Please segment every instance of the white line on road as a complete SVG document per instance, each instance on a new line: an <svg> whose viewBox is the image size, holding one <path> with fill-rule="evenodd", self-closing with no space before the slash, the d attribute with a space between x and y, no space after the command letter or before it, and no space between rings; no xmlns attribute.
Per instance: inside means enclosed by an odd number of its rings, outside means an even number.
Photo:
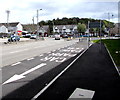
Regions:
<svg viewBox="0 0 120 100"><path fill-rule="evenodd" d="M26 59L29 61L35 59L33 58L28 58L30 59Z"/></svg>
<svg viewBox="0 0 120 100"><path fill-rule="evenodd" d="M43 54L40 54L39 57L43 56Z"/></svg>
<svg viewBox="0 0 120 100"><path fill-rule="evenodd" d="M27 71L26 71L19 75L16 74L14 75L9 79L2 84L3 85L10 83L14 81L18 81L17 80L27 77L24 75L26 75L42 67L46 65L46 63L42 63L36 66L37 67L32 68Z"/></svg>
<svg viewBox="0 0 120 100"><path fill-rule="evenodd" d="M10 66L14 66L20 64L22 62L18 62L13 64Z"/></svg>
<svg viewBox="0 0 120 100"><path fill-rule="evenodd" d="M29 49L22 49L24 50L20 50L9 52L12 53L16 53L28 50Z"/></svg>
<svg viewBox="0 0 120 100"><path fill-rule="evenodd" d="M53 50L54 53L56 50Z"/></svg>

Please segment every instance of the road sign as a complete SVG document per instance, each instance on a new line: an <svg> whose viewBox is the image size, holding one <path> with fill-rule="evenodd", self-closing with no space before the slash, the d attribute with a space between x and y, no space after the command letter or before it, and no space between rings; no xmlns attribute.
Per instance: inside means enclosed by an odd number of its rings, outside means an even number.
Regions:
<svg viewBox="0 0 120 100"><path fill-rule="evenodd" d="M90 22L89 24L89 28L98 28L102 27L103 23L101 21L101 25L100 27L100 22Z"/></svg>

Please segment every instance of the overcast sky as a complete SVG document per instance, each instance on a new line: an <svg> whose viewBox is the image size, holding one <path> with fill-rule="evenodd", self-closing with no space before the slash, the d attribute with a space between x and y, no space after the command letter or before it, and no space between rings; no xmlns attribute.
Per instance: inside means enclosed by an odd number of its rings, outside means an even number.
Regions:
<svg viewBox="0 0 120 100"><path fill-rule="evenodd" d="M20 22L23 24L28 24L32 23L33 16L36 24L36 17L38 8L43 10L39 10L39 21L44 20L44 21L48 20L52 20L53 19L66 17L70 18L73 17L86 18L103 19L109 20L108 19L108 13L110 13L110 21L112 21L116 23L118 22L118 0L103 0L105 1L99 0L63 0L18 0L2 0L0 4L0 22L7 22L7 15L6 10L9 10L10 12L9 18L9 22ZM112 14L114 15L112 18Z"/></svg>

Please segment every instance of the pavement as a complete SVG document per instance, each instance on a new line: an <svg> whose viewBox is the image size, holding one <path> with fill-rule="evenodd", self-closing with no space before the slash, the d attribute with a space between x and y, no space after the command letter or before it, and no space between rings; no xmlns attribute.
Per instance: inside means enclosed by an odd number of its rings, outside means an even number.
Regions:
<svg viewBox="0 0 120 100"><path fill-rule="evenodd" d="M79 57L75 63L71 64L70 68L65 71L53 84L48 87L46 91L45 91L39 96L38 96L37 100L67 100L76 89L82 89L94 91L94 94L92 100L118 100L118 98L120 98L119 92L120 86L120 78L118 73L107 51L104 45L102 44L100 49L100 44L93 44L83 55ZM17 97L25 98L29 98L29 100L37 93L41 90L43 86L47 86L48 82L58 74L59 74L60 70L62 71L64 68L64 67L69 65L71 61L75 59L76 56L66 61L59 65L55 68L46 73L40 77L30 82L26 85L16 90L10 94L5 97L6 98L19 98ZM82 100L89 100L87 99L79 99ZM83 96L84 98L84 95L80 95ZM75 99L70 99L73 100Z"/></svg>

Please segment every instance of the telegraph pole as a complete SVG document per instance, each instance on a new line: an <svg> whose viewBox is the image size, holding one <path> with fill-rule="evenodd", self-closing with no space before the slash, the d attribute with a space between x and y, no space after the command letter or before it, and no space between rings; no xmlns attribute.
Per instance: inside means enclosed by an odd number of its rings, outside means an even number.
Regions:
<svg viewBox="0 0 120 100"><path fill-rule="evenodd" d="M89 44L90 41L90 36L89 27L90 21L88 21L88 49L89 47L90 42Z"/></svg>
<svg viewBox="0 0 120 100"><path fill-rule="evenodd" d="M7 27L9 33L9 17L10 11L8 10L6 10L7 16ZM11 33L10 31L10 35L11 37ZM10 41L11 43L11 38Z"/></svg>
<svg viewBox="0 0 120 100"><path fill-rule="evenodd" d="M34 24L34 16L32 20L33 22L33 26Z"/></svg>
<svg viewBox="0 0 120 100"><path fill-rule="evenodd" d="M118 3L118 35L120 35L120 30L119 32L120 28L120 0Z"/></svg>
<svg viewBox="0 0 120 100"><path fill-rule="evenodd" d="M39 22L38 24L39 17L38 19L39 16L39 10L41 10L43 9L39 9L38 11L37 9L37 39L39 39L39 31L38 33L39 27Z"/></svg>
<svg viewBox="0 0 120 100"><path fill-rule="evenodd" d="M10 11L8 10L6 10L7 16L7 29L9 25L9 17Z"/></svg>
<svg viewBox="0 0 120 100"><path fill-rule="evenodd" d="M110 40L110 13L108 13L108 22L109 20L108 25L108 36Z"/></svg>

